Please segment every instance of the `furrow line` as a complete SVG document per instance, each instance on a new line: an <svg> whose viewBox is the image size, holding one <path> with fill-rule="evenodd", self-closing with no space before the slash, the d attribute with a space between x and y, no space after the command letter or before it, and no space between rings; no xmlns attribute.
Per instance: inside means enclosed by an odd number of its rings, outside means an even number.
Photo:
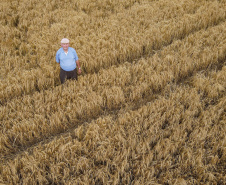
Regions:
<svg viewBox="0 0 226 185"><path fill-rule="evenodd" d="M141 60L135 64L128 63L122 66L108 70L103 70L96 74L88 75L81 79L79 83L75 82L68 83L64 86L49 92L45 91L34 96L34 99L28 96L21 102L15 102L7 108L1 109L2 113L6 115L9 109L8 115L12 117L7 121L3 122L1 130L2 134L0 138L0 150L3 156L18 152L22 149L33 145L53 135L61 133L75 126L75 124L99 117L105 110L110 111L121 108L130 102L138 102L145 96L151 97L160 92L169 82L178 81L182 78L187 78L200 70L206 69L209 65L217 65L225 56L225 47L224 43L226 39L225 30L225 23L218 26L205 30L201 31L191 35L183 40L178 41L146 60ZM19 109L23 109L22 113ZM15 116L18 120L14 120ZM14 123L10 123L13 119Z"/></svg>
<svg viewBox="0 0 226 185"><path fill-rule="evenodd" d="M202 167L203 171L198 175L207 178L204 171L212 172L211 167L216 163L208 162L208 167L198 163L193 163L189 159L189 164L185 164L177 160L179 156L186 161L187 157L186 153L192 154L196 160L200 159L196 147L200 148L203 152L208 152L207 156L201 158L207 160L213 155L219 155L219 161L223 161L223 157L218 154L217 149L221 150L223 146L223 141L219 139L224 135L219 130L221 126L222 105L225 105L225 97L220 100L215 106L211 106L209 110L205 110L201 100L201 96L198 89L190 88L183 85L175 84L175 89L170 91L168 96L161 96L153 101L142 105L134 111L128 110L118 111L116 116L112 115L101 116L96 120L80 125L59 137L54 139L47 143L42 143L27 150L6 163L0 165L0 172L5 183L18 183L22 181L27 181L29 176L30 182L47 183L51 183L56 180L66 183L69 182L79 183L78 178L74 179L66 173L60 173L61 169L68 170L75 175L80 177L83 182L90 180L90 175L94 180L98 175L97 170L102 170L105 175L102 174L100 179L104 180L107 172L109 178L116 180L119 175L114 176L114 173L128 175L130 170L124 170L123 165L127 164L135 174L134 179L129 181L124 179L126 184L129 182L138 181L142 176L141 185L157 176L162 177L154 180L155 182L164 183L164 179L167 178L166 174L173 173L179 174L176 169L181 168L180 173L185 177L195 180L196 173L189 171L191 166L195 169ZM202 147L204 140L207 141L210 148L215 147L211 151ZM151 166L155 169L151 176L142 172L151 170L146 166ZM219 176L222 174L222 168L218 165L218 169L214 168L215 173ZM216 129L210 134L204 135L210 129ZM110 171L112 166L114 166L115 172ZM209 115L214 116L212 120L209 120ZM198 117L196 113L201 111L202 113ZM37 179L35 174L41 171ZM165 90L170 89L170 84ZM215 146L218 141L218 148ZM89 178L85 178L88 173ZM89 166L88 169L83 166ZM187 174L188 170L191 174Z"/></svg>

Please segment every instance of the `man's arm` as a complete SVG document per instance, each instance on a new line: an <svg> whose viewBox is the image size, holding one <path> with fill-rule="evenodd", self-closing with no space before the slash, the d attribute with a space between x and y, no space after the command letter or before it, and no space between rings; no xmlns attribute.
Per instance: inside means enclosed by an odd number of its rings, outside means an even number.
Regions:
<svg viewBox="0 0 226 185"><path fill-rule="evenodd" d="M81 69L80 64L78 59L76 62L76 64L78 67L78 73L80 74L81 73Z"/></svg>

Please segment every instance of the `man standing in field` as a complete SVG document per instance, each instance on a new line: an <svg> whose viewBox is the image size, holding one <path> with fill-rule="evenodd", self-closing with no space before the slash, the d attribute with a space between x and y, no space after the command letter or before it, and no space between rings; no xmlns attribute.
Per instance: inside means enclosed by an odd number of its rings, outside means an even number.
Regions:
<svg viewBox="0 0 226 185"><path fill-rule="evenodd" d="M69 41L67 38L63 38L61 41L61 48L57 51L56 56L56 62L60 64L60 79L62 84L64 83L66 79L76 79L77 81L77 67L79 75L81 72L81 70L77 54L74 48L69 47Z"/></svg>

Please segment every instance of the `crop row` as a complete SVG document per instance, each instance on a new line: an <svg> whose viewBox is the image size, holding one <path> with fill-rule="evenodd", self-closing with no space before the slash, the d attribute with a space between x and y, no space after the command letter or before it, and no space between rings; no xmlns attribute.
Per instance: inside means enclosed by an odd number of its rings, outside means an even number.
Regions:
<svg viewBox="0 0 226 185"><path fill-rule="evenodd" d="M0 107L1 132L0 141L0 151L3 156L16 152L33 144L38 142L44 138L64 131L75 126L84 121L96 118L105 111L117 109L133 102L138 103L144 97L154 97L156 92L161 92L168 83L177 82L194 74L194 73L211 66L220 64L225 58L225 53L226 47L224 43L226 38L225 23L190 35L182 40L178 41L158 52L152 57L132 63L126 63L118 67L113 67L107 70L102 70L97 74L90 74L80 78L79 82L72 81L63 86L59 86L52 90L37 92L32 95L14 99L5 106Z"/></svg>
<svg viewBox="0 0 226 185"><path fill-rule="evenodd" d="M169 44L174 40L184 38L192 32L218 24L225 19L225 12L220 3L208 3L202 6L193 14L188 14L197 9L199 4L195 4L187 9L179 9L174 15L167 6L163 6L163 7L159 14L155 11L155 7L158 11L160 6L157 1L156 4L150 4L154 6L150 9L146 9L145 6L138 6L119 15L115 15L106 20L100 21L100 26L93 26L97 29L90 36L85 35L80 38L83 43L78 43L77 50L80 56L84 74L96 72L103 68L107 68L115 64L122 63L126 61L131 61L145 54L149 54L156 50L160 49L164 46ZM2 103L11 98L53 87L57 84L59 84L59 67L54 60L56 48L50 51L47 47L54 48L47 45L39 43L39 37L35 36L31 38L37 46L43 49L39 51L37 64L41 67L23 71L25 70L13 70L6 78L2 80L0 98ZM176 9L179 5L172 2L171 9ZM55 32L53 29L49 34L49 36ZM51 64L45 61L49 61L54 64Z"/></svg>
<svg viewBox="0 0 226 185"><path fill-rule="evenodd" d="M162 96L134 111L123 111L117 115L111 115L105 116L79 126L68 134L63 135L46 144L36 146L31 150L18 155L15 159L0 165L0 181L5 183L42 184L62 183L63 184L93 184L97 183L110 184L145 184L149 182L162 184L166 183L191 184L223 183L224 178L223 169L224 135L222 128L224 126L223 117L225 109L226 97L220 98L218 104L210 106L207 109L202 102L202 96L199 92L199 88L194 88L187 86L176 86L175 89L171 90L166 97ZM173 87L170 86L165 89L168 91Z"/></svg>

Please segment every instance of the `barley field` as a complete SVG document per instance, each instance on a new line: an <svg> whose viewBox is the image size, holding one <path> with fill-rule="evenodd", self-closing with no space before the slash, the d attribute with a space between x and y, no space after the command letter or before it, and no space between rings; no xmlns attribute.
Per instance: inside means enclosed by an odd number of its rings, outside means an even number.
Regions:
<svg viewBox="0 0 226 185"><path fill-rule="evenodd" d="M191 185L195 184L210 185L224 185L226 181L226 34L226 0L61 0L0 0L0 63L0 184L18 184L29 185L34 184L103 185L107 184L120 185ZM56 51L60 48L60 40L65 37L69 38L71 47L76 49L82 69L77 81L68 80L62 85L59 78L60 66L55 60Z"/></svg>

